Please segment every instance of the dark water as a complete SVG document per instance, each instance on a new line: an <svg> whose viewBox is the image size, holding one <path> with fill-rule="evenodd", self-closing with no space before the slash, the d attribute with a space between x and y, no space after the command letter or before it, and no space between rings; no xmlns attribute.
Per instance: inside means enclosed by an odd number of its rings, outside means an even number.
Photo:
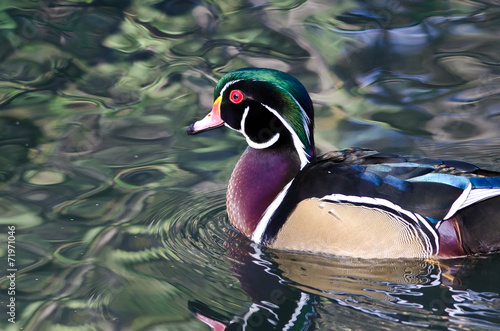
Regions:
<svg viewBox="0 0 500 331"><path fill-rule="evenodd" d="M452 329L481 330L500 329L500 254L445 261L398 260L392 261L368 261L279 252L256 246L230 228L225 210L225 186L234 165L246 145L244 139L225 129L187 138L185 126L205 115L211 107L214 82L227 71L246 66L270 67L290 72L305 84L315 101L317 122L316 139L319 151L355 146L441 158L465 160L493 170L500 170L500 3L496 1L248 1L115 1L111 0L65 1L5 1L0 6L0 258L0 330L208 330L193 313L256 330L275 329ZM9 295L7 254L8 226L15 226L15 296ZM15 324L10 323L7 304L15 297Z"/></svg>

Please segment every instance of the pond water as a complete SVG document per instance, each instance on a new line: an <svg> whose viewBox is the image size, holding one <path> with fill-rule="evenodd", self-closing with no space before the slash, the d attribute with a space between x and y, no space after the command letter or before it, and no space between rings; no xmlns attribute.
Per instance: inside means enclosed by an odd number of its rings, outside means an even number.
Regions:
<svg viewBox="0 0 500 331"><path fill-rule="evenodd" d="M247 330L288 329L450 329L483 330L500 329L500 254L442 261L400 260L370 261L275 251L254 245L230 226L225 209L225 189L230 173L247 143L236 133L224 128L191 138L186 135L186 126L207 114L211 107L215 83L225 72L242 67L268 67L291 72L309 89L316 108L316 142L320 152L353 146L446 159L461 159L492 170L500 170L500 2L493 0L473 1L375 0L371 1L157 0L16 1L4 0L0 6L0 271L0 330L209 330L208 319ZM7 243L14 240L14 264L8 265ZM15 316L9 315L11 299L15 298ZM15 233L10 237L8 227L15 226ZM14 283L15 294L8 293Z"/></svg>

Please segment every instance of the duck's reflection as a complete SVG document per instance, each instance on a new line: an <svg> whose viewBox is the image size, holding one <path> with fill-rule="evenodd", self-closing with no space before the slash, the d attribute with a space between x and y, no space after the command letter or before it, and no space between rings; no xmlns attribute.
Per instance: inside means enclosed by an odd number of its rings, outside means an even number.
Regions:
<svg viewBox="0 0 500 331"><path fill-rule="evenodd" d="M211 310L208 303L190 302L190 310L201 320L209 325L215 330L265 330L269 329L284 330L294 329L298 327L303 330L312 329L314 320L316 299L314 295L303 291L297 287L290 286L288 281L281 275L277 263L268 257L266 253L261 252L262 247L249 242L248 239L239 234L231 233L229 238L225 245L233 265L232 269L240 281L242 289L251 297L252 302L248 304L248 308L235 317L225 317Z"/></svg>
<svg viewBox="0 0 500 331"><path fill-rule="evenodd" d="M271 250L251 243L241 235L233 233L225 245L233 265L232 270L238 278L244 291L252 298L246 309L236 316L224 316L210 309L210 302L190 302L190 308L200 320L208 324L215 330L265 330L269 329L282 330L300 329L307 330L317 327L316 321L319 316L316 307L323 300L333 300L343 307L349 307L371 314L381 314L375 310L385 309L385 314L394 314L411 309L421 310L430 304L410 299L421 297L423 288L438 288L442 285L451 285L458 280L452 276L460 270L461 262L457 260L452 261L452 267L445 267L439 261L423 260L368 260L306 254Z"/></svg>
<svg viewBox="0 0 500 331"><path fill-rule="evenodd" d="M437 286L441 283L440 278L441 273L439 264L421 260L389 261L350 259L270 250L252 243L239 234L233 233L225 245L233 265L232 270L238 278L242 288L252 299L247 308L236 316L224 316L210 309L210 302L190 302L190 308L200 320L208 324L215 330L265 330L269 329L282 330L300 329L306 330L315 328L317 315L316 306L320 300L331 298L344 305L360 309L365 304L354 298L362 296L371 300L393 302L405 301L400 295L406 295L414 289L424 286Z"/></svg>

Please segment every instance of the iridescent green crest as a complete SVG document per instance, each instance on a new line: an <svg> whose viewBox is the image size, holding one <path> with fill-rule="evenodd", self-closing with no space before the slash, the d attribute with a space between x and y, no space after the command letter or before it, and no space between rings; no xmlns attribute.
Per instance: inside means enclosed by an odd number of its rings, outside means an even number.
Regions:
<svg viewBox="0 0 500 331"><path fill-rule="evenodd" d="M227 74L218 82L214 92L214 100L218 97L222 91L229 83L237 81L264 82L271 85L269 87L279 94L279 106L268 104L280 114L289 124L301 142L304 151L309 159L315 156L313 133L314 112L312 102L306 89L297 79L287 73L273 69L257 68L243 68L231 72ZM266 105L266 99L267 95L263 95L259 102ZM270 90L270 95L273 95Z"/></svg>

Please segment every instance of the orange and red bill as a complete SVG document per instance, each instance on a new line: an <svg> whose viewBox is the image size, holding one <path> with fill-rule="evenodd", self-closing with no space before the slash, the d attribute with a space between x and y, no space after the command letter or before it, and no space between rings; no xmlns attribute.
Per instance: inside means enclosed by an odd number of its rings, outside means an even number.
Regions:
<svg viewBox="0 0 500 331"><path fill-rule="evenodd" d="M212 108L211 112L204 117L203 119L196 122L190 125L187 133L190 135L198 134L198 133L210 130L224 125L224 122L221 117L220 112L220 107L221 97L218 97L215 101Z"/></svg>

